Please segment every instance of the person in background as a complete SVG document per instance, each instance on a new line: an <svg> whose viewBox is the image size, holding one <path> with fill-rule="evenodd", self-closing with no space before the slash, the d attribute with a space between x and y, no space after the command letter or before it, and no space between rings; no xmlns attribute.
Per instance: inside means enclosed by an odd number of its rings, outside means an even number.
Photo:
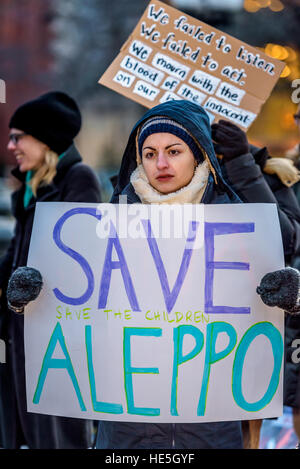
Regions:
<svg viewBox="0 0 300 469"><path fill-rule="evenodd" d="M300 207L292 187L300 179L299 172L289 160L282 158L270 158L266 147L260 149L250 144L244 131L231 122L221 120L217 123L212 125L212 138L214 142L216 152L220 157L222 170L225 178L244 202L249 203L273 203L277 205L283 243L285 262L289 264L300 247Z"/></svg>
<svg viewBox="0 0 300 469"><path fill-rule="evenodd" d="M285 378L285 387L292 391L292 395L288 395L288 402L292 404L293 414L293 422L294 430L300 442L300 391L299 352L296 350L299 349L300 337L299 331L300 313L300 274L299 270L292 267L288 267L283 269L265 274L261 280L260 284L257 288L257 292L260 296L262 300L267 306L274 307L278 307L284 310L287 316L292 320L295 325L293 332L298 331L298 335L292 334L288 329L288 340L285 345L285 354L286 358L285 367L285 374L288 374L288 383ZM285 388L284 392L285 396L287 392ZM299 450L299 443L297 447Z"/></svg>
<svg viewBox="0 0 300 469"><path fill-rule="evenodd" d="M7 252L0 260L0 283L1 293L0 326L0 337L6 342L6 364L0 367L0 429L4 447L10 449L25 445L31 449L78 448L87 448L91 446L93 426L91 421L36 414L27 412L26 404L24 342L24 307L29 300L36 297L42 286L42 278L33 270L26 266L36 202L102 202L98 180L93 171L83 163L80 155L74 144L74 140L81 127L81 113L75 101L64 92L54 91L45 94L20 106L11 117L8 149L15 158L18 166L11 172L20 182L20 188L12 194L12 211L16 221L14 235ZM21 287L18 291L15 276L18 268L26 270L20 282Z"/></svg>
<svg viewBox="0 0 300 469"><path fill-rule="evenodd" d="M286 347L287 351L286 356L286 366L284 394L284 401L286 405L292 408L293 414L294 427L300 442L300 370L300 362L292 359L294 350L294 345L300 339L300 324L297 317L292 314L286 314L285 319L285 325ZM300 169L300 155L299 142L294 147L286 152L286 159L292 162L299 171ZM300 269L300 249L298 249L290 262L290 266L298 270ZM300 130L300 104L299 104L293 117L299 132ZM293 185L293 190L298 201L300 204L300 181Z"/></svg>
<svg viewBox="0 0 300 469"><path fill-rule="evenodd" d="M298 169L300 169L300 152L299 143L298 143L291 148L286 152L285 156L293 161ZM295 124L298 130L299 133L300 131L300 104L298 104L295 114L293 116Z"/></svg>
<svg viewBox="0 0 300 469"><path fill-rule="evenodd" d="M285 160L289 161L300 171L300 155L299 142L294 147L287 151ZM300 268L300 249L295 255L292 260L291 265L292 266L299 270ZM298 105L296 112L293 117L299 132L300 130L300 105ZM293 185L293 190L299 203L300 203L300 183L298 180L297 183Z"/></svg>
<svg viewBox="0 0 300 469"><path fill-rule="evenodd" d="M286 265L291 265L300 247L300 207L293 188L299 181L299 171L291 160L284 158L271 158L266 147L260 149L250 144L244 131L231 122L221 120L217 123L212 125L212 136L216 152L219 156L224 176L245 203L273 203L277 205L283 243L284 254ZM286 360L284 403L288 406L293 406L296 413L295 388L295 376L299 371L299 366L289 362L289 354ZM243 428L245 439L245 447L258 448L259 443L262 420L243 421ZM289 314L286 318L285 346L289 348L294 338L300 335L299 324L295 324L294 319Z"/></svg>

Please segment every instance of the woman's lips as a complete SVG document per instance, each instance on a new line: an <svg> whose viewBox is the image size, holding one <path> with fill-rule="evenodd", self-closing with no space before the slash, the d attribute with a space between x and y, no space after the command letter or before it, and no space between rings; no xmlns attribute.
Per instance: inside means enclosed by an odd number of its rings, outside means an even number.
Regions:
<svg viewBox="0 0 300 469"><path fill-rule="evenodd" d="M172 175L159 175L161 176L157 176L156 179L157 180L160 182L167 182L171 180L174 176Z"/></svg>

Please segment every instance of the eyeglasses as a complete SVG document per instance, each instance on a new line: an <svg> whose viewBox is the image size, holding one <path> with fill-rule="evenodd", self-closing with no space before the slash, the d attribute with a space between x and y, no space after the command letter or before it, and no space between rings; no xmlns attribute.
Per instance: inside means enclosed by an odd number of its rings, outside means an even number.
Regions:
<svg viewBox="0 0 300 469"><path fill-rule="evenodd" d="M22 133L14 133L9 135L9 141L10 141L15 145L17 144L20 138L26 135L28 135L24 132Z"/></svg>

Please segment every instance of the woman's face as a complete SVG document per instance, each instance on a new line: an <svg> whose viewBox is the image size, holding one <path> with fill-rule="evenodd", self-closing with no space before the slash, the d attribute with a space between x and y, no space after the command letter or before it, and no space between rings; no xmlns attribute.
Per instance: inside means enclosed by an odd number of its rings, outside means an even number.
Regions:
<svg viewBox="0 0 300 469"><path fill-rule="evenodd" d="M189 184L194 174L197 163L192 152L187 144L181 138L169 133L155 133L147 137L144 142L142 150L142 163L150 184L158 191L163 194L168 194L176 191Z"/></svg>
<svg viewBox="0 0 300 469"><path fill-rule="evenodd" d="M31 135L25 134L20 130L12 128L10 132L9 143L8 141L7 149L15 156L18 165L21 172L25 172L31 170L37 170L44 162L46 150L48 149L47 145L46 145L33 137Z"/></svg>

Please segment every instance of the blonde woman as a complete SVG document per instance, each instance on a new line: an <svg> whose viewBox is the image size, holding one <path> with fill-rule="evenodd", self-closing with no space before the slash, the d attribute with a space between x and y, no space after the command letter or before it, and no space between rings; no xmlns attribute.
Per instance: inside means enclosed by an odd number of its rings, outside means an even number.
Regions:
<svg viewBox="0 0 300 469"><path fill-rule="evenodd" d="M16 159L17 167L11 172L21 183L21 187L12 196L12 212L16 219L15 233L7 252L0 261L0 287L2 291L0 317L0 337L6 341L6 364L0 366L0 440L5 448L18 448L23 445L33 449L42 448L86 448L91 445L92 422L65 418L28 413L26 409L25 375L24 366L24 316L19 314L22 310L7 304L6 292L8 281L14 271L21 266L26 266L36 202L62 201L77 202L101 202L98 180L90 168L82 163L82 159L73 142L81 127L81 115L77 105L73 99L64 93L55 91L43 95L20 106L13 115L9 124L10 129L9 140L7 148Z"/></svg>

